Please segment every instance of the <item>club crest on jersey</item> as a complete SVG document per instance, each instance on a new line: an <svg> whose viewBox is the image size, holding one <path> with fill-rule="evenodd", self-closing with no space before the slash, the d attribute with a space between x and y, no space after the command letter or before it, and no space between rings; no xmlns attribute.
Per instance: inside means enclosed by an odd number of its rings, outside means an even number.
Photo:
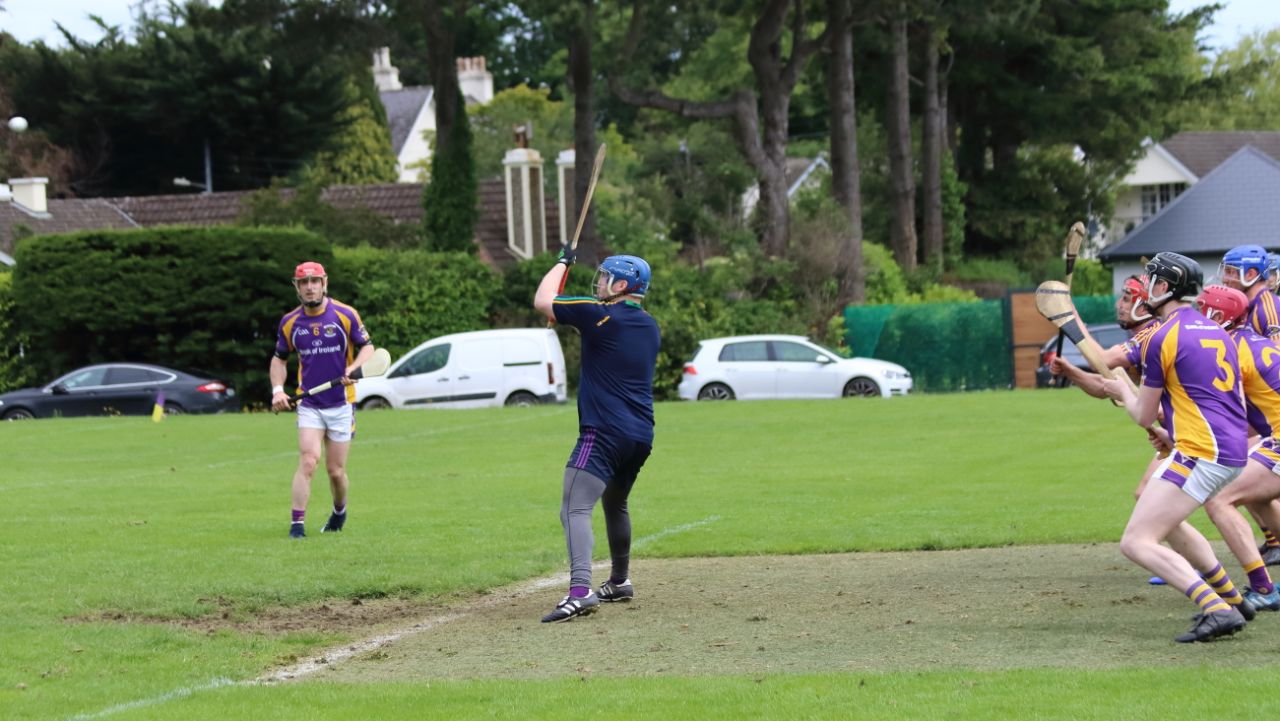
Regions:
<svg viewBox="0 0 1280 721"><path fill-rule="evenodd" d="M337 333L337 329L336 325L332 324L326 324L323 328L323 333L325 338L331 338L335 337Z"/></svg>

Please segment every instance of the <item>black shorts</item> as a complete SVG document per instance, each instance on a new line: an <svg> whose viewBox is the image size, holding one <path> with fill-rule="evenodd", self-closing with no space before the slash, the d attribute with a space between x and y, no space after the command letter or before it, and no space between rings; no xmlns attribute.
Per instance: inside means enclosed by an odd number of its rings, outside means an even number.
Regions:
<svg viewBox="0 0 1280 721"><path fill-rule="evenodd" d="M651 445L630 439L602 432L594 428L583 428L566 467L584 470L612 485L621 485L628 488L635 482L637 475L651 453Z"/></svg>

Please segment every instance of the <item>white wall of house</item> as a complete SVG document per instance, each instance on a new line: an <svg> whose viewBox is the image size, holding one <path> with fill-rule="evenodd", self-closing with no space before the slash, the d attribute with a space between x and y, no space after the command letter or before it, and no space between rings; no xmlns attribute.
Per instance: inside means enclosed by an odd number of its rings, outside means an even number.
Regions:
<svg viewBox="0 0 1280 721"><path fill-rule="evenodd" d="M426 138L429 133L433 138L436 127L434 103L434 94L430 100L423 105L413 125L397 158L399 174L399 182L407 183L420 182L424 179L432 153L431 145Z"/></svg>
<svg viewBox="0 0 1280 721"><path fill-rule="evenodd" d="M1113 243L1123 238L1127 231L1139 225L1144 219L1143 188L1150 188L1145 192L1152 193L1165 204L1177 194L1170 192L1180 185L1188 187L1199 179L1158 144L1153 143L1146 146L1146 151L1133 170L1124 180L1124 186L1117 196L1115 211L1112 221L1106 230L1106 243ZM1159 186L1173 186L1162 191ZM1157 202L1157 209L1164 206Z"/></svg>

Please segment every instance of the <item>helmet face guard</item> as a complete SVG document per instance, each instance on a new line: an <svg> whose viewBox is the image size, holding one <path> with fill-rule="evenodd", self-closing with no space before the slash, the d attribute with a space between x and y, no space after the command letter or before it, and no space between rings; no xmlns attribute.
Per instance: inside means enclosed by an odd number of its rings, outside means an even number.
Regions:
<svg viewBox="0 0 1280 721"><path fill-rule="evenodd" d="M293 283L299 300L305 307L314 308L320 306L327 294L327 274L323 266L318 262L308 261L298 265L294 270ZM300 286L308 280L313 278L320 278L322 287L319 298L312 300L305 300Z"/></svg>
<svg viewBox="0 0 1280 721"><path fill-rule="evenodd" d="M1224 285L1211 285L1204 288L1196 301L1197 309L1207 317L1219 323L1223 328L1228 330L1238 327L1243 323L1248 307L1248 300L1243 292ZM1219 317L1213 318L1212 313L1217 313Z"/></svg>
<svg viewBox="0 0 1280 721"><path fill-rule="evenodd" d="M1147 303L1149 297L1147 276L1131 276L1124 281L1122 295L1130 301L1129 321L1134 325L1140 324L1152 318L1153 314ZM1121 320L1122 326L1125 321Z"/></svg>

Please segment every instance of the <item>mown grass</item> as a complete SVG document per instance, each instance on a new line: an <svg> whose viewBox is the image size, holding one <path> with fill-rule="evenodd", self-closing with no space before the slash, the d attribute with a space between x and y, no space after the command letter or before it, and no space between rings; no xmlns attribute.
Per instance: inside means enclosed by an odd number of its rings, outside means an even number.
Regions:
<svg viewBox="0 0 1280 721"><path fill-rule="evenodd" d="M345 639L318 631L271 634L192 630L167 621L223 613L242 618L260 609L338 598L397 596L428 599L460 591L480 590L560 570L565 556L558 518L560 472L577 432L573 407L456 412L362 413L350 467L353 486L348 530L338 537L317 534L328 508L327 483L316 481L309 518L312 537L301 543L285 539L295 434L289 419L269 415L172 418L159 425L135 418L42 421L0 425L0 493L6 504L0 546L7 570L0 582L0 718L67 718L104 713L111 718L294 718L377 718L506 716L493 698L519 698L529 718L603 709L582 697L619 698L629 714L726 716L733 710L760 707L770 716L796 718L823 713L822 699L853 703L865 689L844 677L696 678L678 682L626 678L546 683L302 684L264 688L229 686L168 698L175 689L207 687L214 679L248 681L272 666ZM1131 489L1149 457L1140 434L1116 409L1074 393L1014 392L865 401L661 405L656 448L632 499L636 536L699 523L686 532L663 535L643 548L648 558L973 547L1115 540L1128 513ZM1012 710L1023 693L1068 695L1060 689L1095 681L1081 672L975 675L971 682L1003 691ZM934 712L956 707L949 694L969 683L963 675L890 674L876 683L919 698L937 697ZM1128 675L1150 680L1176 696L1187 681L1138 669L1100 675L1121 690ZM1121 692L1102 705L1099 718L1129 715ZM162 696L161 704L119 706Z"/></svg>

